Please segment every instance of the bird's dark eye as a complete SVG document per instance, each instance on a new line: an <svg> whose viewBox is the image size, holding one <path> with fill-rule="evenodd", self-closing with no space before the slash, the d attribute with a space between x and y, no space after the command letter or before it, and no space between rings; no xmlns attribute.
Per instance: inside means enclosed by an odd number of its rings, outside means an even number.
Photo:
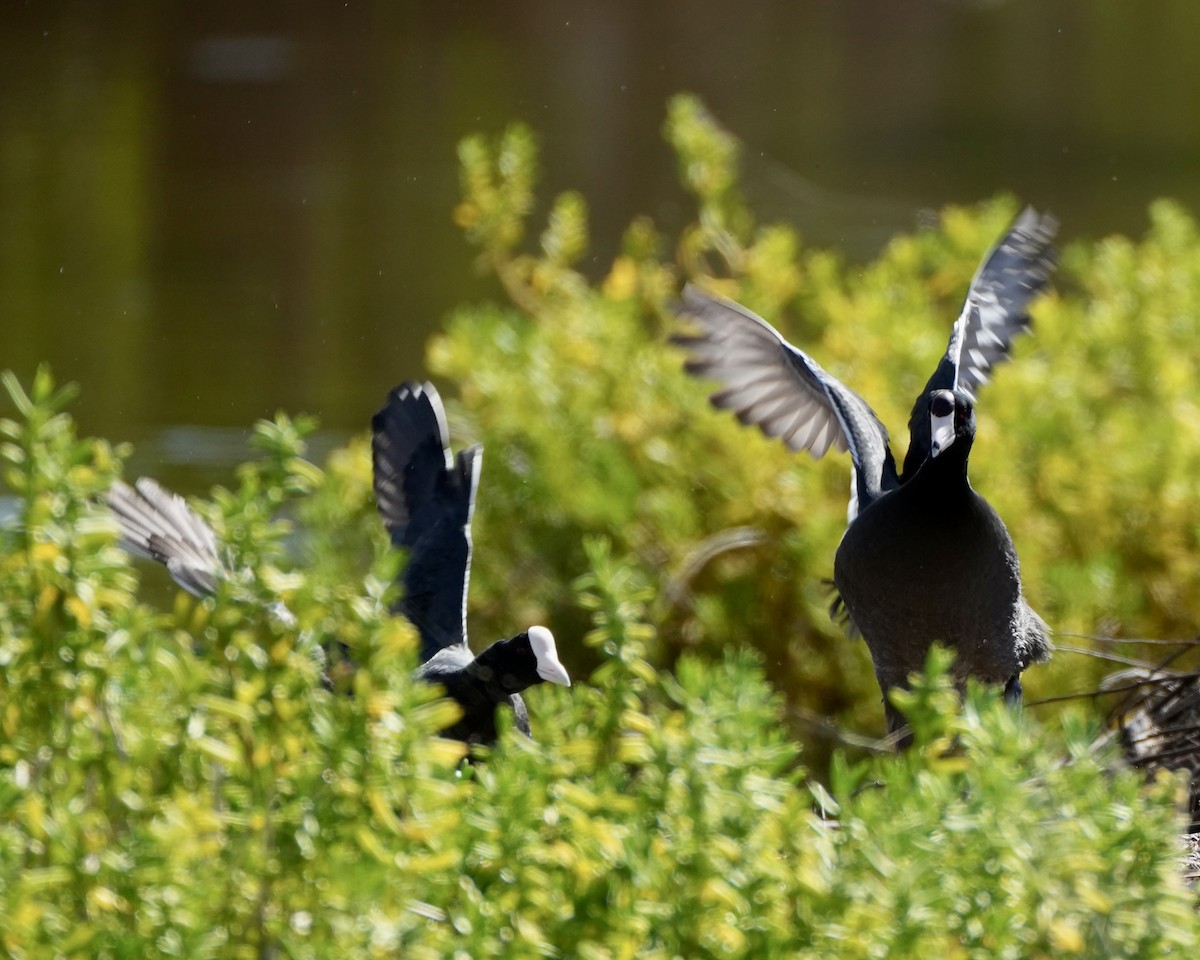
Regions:
<svg viewBox="0 0 1200 960"><path fill-rule="evenodd" d="M954 407L953 397L947 392L943 392L939 391L932 396L930 410L933 415L939 417L944 417L949 415Z"/></svg>

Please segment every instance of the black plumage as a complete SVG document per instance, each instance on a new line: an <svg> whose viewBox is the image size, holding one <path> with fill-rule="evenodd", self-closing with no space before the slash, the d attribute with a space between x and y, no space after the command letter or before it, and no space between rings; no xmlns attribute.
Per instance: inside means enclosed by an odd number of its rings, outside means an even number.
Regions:
<svg viewBox="0 0 1200 960"><path fill-rule="evenodd" d="M476 657L468 647L465 612L471 555L470 529L483 450L476 445L451 456L444 410L436 390L428 383L405 383L391 392L388 404L373 417L373 459L377 506L394 544L407 552L408 560L401 577L404 590L398 609L417 627L421 638L421 678L442 684L463 709L463 717L446 734L468 742L491 743L496 737L495 708L505 703L514 710L518 730L530 734L528 714L520 692L544 680L570 686L569 676L559 661L550 630L536 625L510 639L495 642Z"/></svg>
<svg viewBox="0 0 1200 960"><path fill-rule="evenodd" d="M511 638L494 643L477 657L471 655L466 636L466 600L471 554L470 526L483 450L476 445L451 458L442 403L431 384L406 383L391 392L388 404L372 418L375 490L378 508L394 544L405 551L408 559L401 576L403 595L396 607L419 631L421 664L415 676L442 685L462 709L462 717L444 733L469 743L492 743L496 737L495 707L507 704L514 712L518 729L530 735L529 715L519 692L544 680L570 686L569 675L558 659L553 635L545 626L534 626ZM163 564L181 587L200 598L215 593L218 581L230 578L212 529L185 501L148 478L140 478L133 487L118 481L105 496L119 523L122 543L130 551ZM276 612L286 621L292 616L279 604Z"/></svg>
<svg viewBox="0 0 1200 960"><path fill-rule="evenodd" d="M835 556L834 582L849 619L868 644L882 690L904 685L912 672L922 669L931 642L942 642L956 652L955 673L961 683L968 676L1005 684L1008 697L1020 699L1020 672L1050 655L1049 630L1022 595L1017 556L1003 521L967 481L967 461L975 435L974 392L987 378L991 367L1006 358L1014 336L1029 328L1028 303L1045 287L1056 262L1051 242L1058 224L1027 208L985 259L970 286L963 311L953 327L946 353L914 404L910 420L910 441L902 472L897 471L886 430L867 403L747 309L688 286L678 311L694 329L675 338L689 352L686 369L725 384L711 402L790 446L820 458L830 447L850 451L853 471L848 526ZM902 725L902 718L884 698L891 731Z"/></svg>
<svg viewBox="0 0 1200 960"><path fill-rule="evenodd" d="M466 643L466 602L472 547L470 531L483 448L475 444L452 458L448 446L448 434L441 400L429 384L406 383L390 392L388 403L372 417L372 452L376 506L395 547L405 550L408 560L401 579L404 589L397 609L418 628L421 641L420 657L423 664L443 649Z"/></svg>

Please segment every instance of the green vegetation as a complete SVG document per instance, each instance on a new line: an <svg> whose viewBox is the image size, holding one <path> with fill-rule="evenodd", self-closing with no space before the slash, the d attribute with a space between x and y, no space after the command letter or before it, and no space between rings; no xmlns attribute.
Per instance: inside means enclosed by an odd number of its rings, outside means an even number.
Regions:
<svg viewBox="0 0 1200 960"><path fill-rule="evenodd" d="M373 510L366 443L360 439L318 468L303 458L307 419L258 424L255 457L204 509L240 574L213 600L153 611L137 599L138 579L99 500L126 452L75 435L67 391L41 370L28 389L6 374L13 415L0 422L0 470L20 513L0 534L0 952L12 957L526 957L635 958L1192 956L1200 942L1193 899L1177 876L1180 783L1119 770L1084 711L1015 715L984 690L957 706L937 655L909 697L918 746L903 756L826 758L799 737L802 710L869 732L881 726L878 694L864 649L829 622L823 585L844 520L847 463L810 463L712 411L668 344L666 303L680 279L651 223L634 223L617 260L596 284L576 270L587 248L586 204L571 193L555 201L535 253L521 245L534 199L536 145L521 128L464 142L461 222L513 302L463 307L429 348L430 368L449 382L456 440L487 442L471 589L473 633L480 643L531 621L549 622L578 685L529 692L536 743L506 732L487 763L465 766L460 746L432 736L455 708L409 678L416 651L411 628L387 614L396 564ZM1197 623L1196 520L1188 493L1200 447L1187 359L1200 313L1200 237L1186 214L1160 204L1147 239L1068 248L1059 289L1035 309L1036 330L982 395L974 480L1003 513L1019 545L1030 599L1059 628L1170 636ZM667 131L700 214L676 246L682 272L714 274L720 287L764 314L870 399L897 431L944 340L979 256L1016 210L1010 200L945 213L941 229L897 239L873 265L853 269L783 227L759 227L737 192L736 146L687 98L673 103ZM1100 668L1066 655L1029 675L1028 688L1053 694L1090 681ZM270 608L281 597L297 619L285 624Z"/></svg>
<svg viewBox="0 0 1200 960"><path fill-rule="evenodd" d="M465 199L457 215L517 306L463 306L431 346L428 363L459 395L467 433L488 443L488 509L478 518L480 543L513 543L515 556L541 558L527 567L485 566L473 587L477 609L503 633L514 593L536 615L568 623L576 608L565 572L580 570L584 539L602 534L657 587L654 615L663 663L697 647L711 654L747 643L760 650L794 707L837 717L854 728L879 730L878 694L863 644L849 643L829 617L825 585L845 522L849 461L835 454L816 464L711 409L704 398L716 387L681 375L682 353L665 342L673 321L665 305L684 278L696 278L753 308L873 404L902 456L910 406L941 354L978 261L1019 209L1013 198L943 211L940 228L896 238L873 264L849 265L829 251L808 248L790 226L758 226L737 191L735 144L687 97L673 102L666 131L699 214L675 247L677 267L663 262L670 245L645 221L629 228L622 253L594 286L574 268L586 253L586 209L571 193L555 202L538 253L521 252L522 214L531 207L532 135L515 127L493 144L476 138L463 145ZM1200 415L1191 359L1200 336L1200 236L1193 218L1164 200L1150 210L1150 231L1140 244L1120 237L1067 245L1054 292L1034 304L1034 335L1017 340L1014 362L1000 366L979 399L979 437L972 455L972 480L1002 514L1017 544L1029 600L1059 632L1137 637L1190 638L1200 622L1200 520L1191 479L1200 474ZM1024 678L1031 697L1088 688L1108 667L1063 654ZM747 527L760 535L752 547L738 533Z"/></svg>

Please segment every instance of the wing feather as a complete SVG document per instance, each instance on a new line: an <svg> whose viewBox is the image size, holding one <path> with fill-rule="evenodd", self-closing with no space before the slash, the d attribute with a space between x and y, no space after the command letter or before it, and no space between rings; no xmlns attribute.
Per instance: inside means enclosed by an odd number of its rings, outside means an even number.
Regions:
<svg viewBox="0 0 1200 960"><path fill-rule="evenodd" d="M983 260L969 288L963 309L953 327L945 355L915 402L910 419L910 443L904 465L904 477L911 476L930 454L928 395L935 389L961 389L973 400L979 387L988 381L993 367L1008 359L1014 338L1030 329L1029 303L1045 289L1058 261L1052 242L1059 224L1053 217L1027 207Z"/></svg>
<svg viewBox="0 0 1200 960"><path fill-rule="evenodd" d="M886 429L863 399L821 368L811 357L788 343L773 327L744 307L687 285L676 311L692 328L671 338L688 352L684 368L693 375L718 380L724 387L709 398L714 406L732 411L742 423L759 427L767 436L780 438L791 450L807 452L818 459L832 447L850 452L859 483L858 496L863 506L897 484Z"/></svg>
<svg viewBox="0 0 1200 960"><path fill-rule="evenodd" d="M117 480L106 494L105 501L118 520L122 545L132 553L163 564L173 578L182 588L199 597L213 595L218 580L227 575L220 559L215 535L207 523L179 496L147 477L142 477L132 486Z"/></svg>
<svg viewBox="0 0 1200 960"><path fill-rule="evenodd" d="M444 409L436 389L430 383L406 383L392 390L387 404L372 419L374 479L377 506L394 544L406 550L409 558L401 577L404 593L397 609L418 628L421 638L421 662L426 662L440 650L457 645L467 646L466 603L472 546L470 531L483 448L475 446L460 452L456 459L451 455Z"/></svg>

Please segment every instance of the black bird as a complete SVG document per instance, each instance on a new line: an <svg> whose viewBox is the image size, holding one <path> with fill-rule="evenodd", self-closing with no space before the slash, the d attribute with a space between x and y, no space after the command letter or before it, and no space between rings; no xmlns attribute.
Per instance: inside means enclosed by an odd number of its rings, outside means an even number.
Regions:
<svg viewBox="0 0 1200 960"><path fill-rule="evenodd" d="M544 681L570 686L569 675L558 659L553 635L545 626L534 626L510 639L497 641L475 657L467 644L466 603L471 554L470 528L483 452L477 444L452 457L443 405L433 385L407 382L391 392L388 403L372 420L374 477L377 506L394 544L407 552L409 558L401 579L405 590L397 608L420 632L422 665L415 675L441 685L463 708L463 716L445 735L471 743L492 743L496 737L495 708L506 703L514 710L517 728L529 736L530 726L521 690Z"/></svg>
<svg viewBox="0 0 1200 960"><path fill-rule="evenodd" d="M1058 223L1027 208L986 258L970 285L963 311L953 327L946 353L915 403L909 421L910 441L902 473L898 473L886 430L867 403L748 309L688 286L677 312L695 328L673 338L689 351L686 370L726 385L709 399L716 407L733 411L741 421L819 459L831 446L851 453L852 479L848 526L835 555L834 584L852 627L865 637L883 693L889 731L898 731L905 721L886 696L890 687L906 686L909 675L922 669L932 641L955 650L954 676L961 685L968 675L1005 686L1006 699L1020 702L1020 674L1029 664L1050 659L1049 628L1022 595L1018 561L1010 536L996 511L969 485L967 459L975 436L974 391L987 380L991 366L1006 359L1014 336L1029 328L1028 304L1045 287L1057 260L1051 244Z"/></svg>
<svg viewBox="0 0 1200 960"><path fill-rule="evenodd" d="M553 635L545 626L534 626L510 639L498 641L474 658L466 642L465 607L471 549L470 528L482 451L479 445L460 452L456 461L451 459L444 411L436 390L429 384L404 384L391 392L388 404L373 417L375 487L378 507L394 543L408 552L408 561L401 578L406 593L396 608L417 627L421 639L419 678L442 685L463 710L463 716L443 733L464 742L490 744L496 739L495 707L506 702L515 712L517 729L529 736L529 718L520 691L543 680L570 686L569 675L558 659ZM118 480L105 498L119 521L123 545L134 553L162 563L181 587L200 598L214 593L218 581L229 577L212 530L184 501L149 478L139 478L134 488ZM275 611L285 621L292 615L279 603Z"/></svg>

